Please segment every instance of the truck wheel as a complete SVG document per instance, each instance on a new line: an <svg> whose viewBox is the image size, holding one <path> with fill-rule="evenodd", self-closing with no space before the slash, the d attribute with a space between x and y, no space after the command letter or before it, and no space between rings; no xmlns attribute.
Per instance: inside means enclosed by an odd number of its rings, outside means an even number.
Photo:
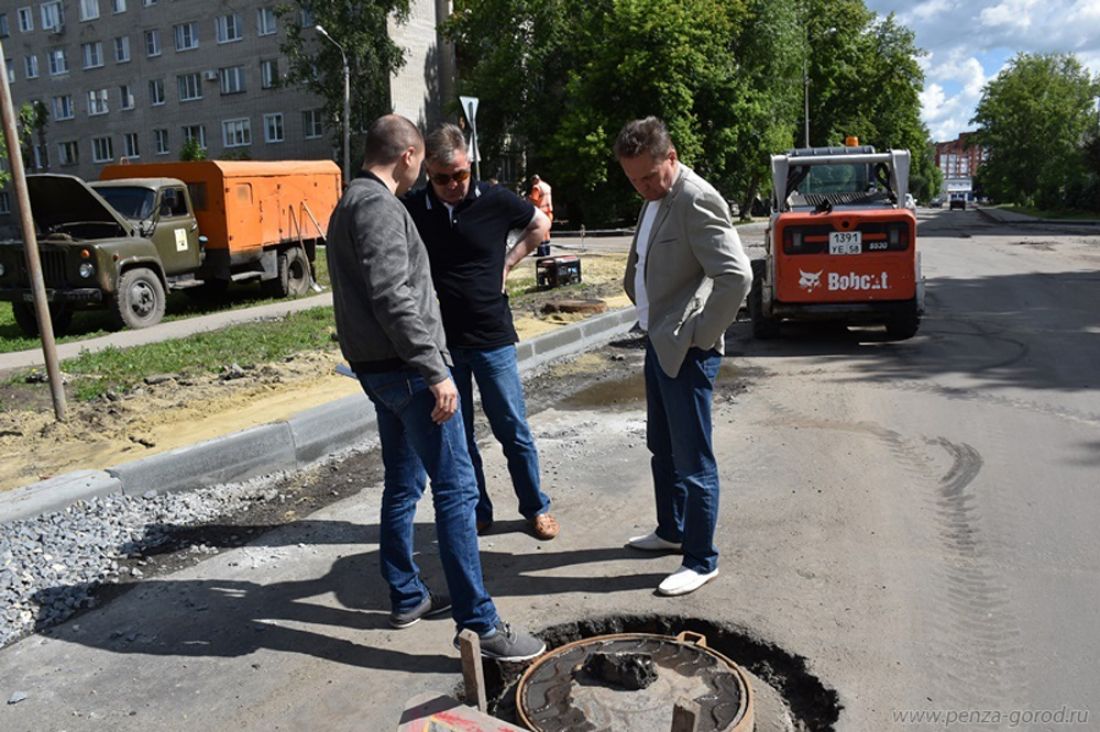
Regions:
<svg viewBox="0 0 1100 732"><path fill-rule="evenodd" d="M778 337L780 333L780 321L774 317L765 316L763 308L763 279L765 272L765 264L763 260L754 260L752 264L753 280L748 300L748 307L752 323L752 333L754 338L762 340Z"/></svg>
<svg viewBox="0 0 1100 732"><path fill-rule="evenodd" d="M139 267L124 272L119 280L118 291L112 301L115 319L119 324L129 328L138 329L152 326L160 322L165 312L166 300L164 288L155 272L147 268Z"/></svg>
<svg viewBox="0 0 1100 732"><path fill-rule="evenodd" d="M896 340L903 340L911 338L916 334L919 328L921 319L919 314L915 305L911 309L901 314L895 316L886 323L886 332L889 337Z"/></svg>
<svg viewBox="0 0 1100 732"><path fill-rule="evenodd" d="M24 302L12 302L13 316L17 325L24 334L29 337L36 337L40 334L33 304ZM54 336L60 336L66 333L72 321L73 312L71 308L62 303L49 303L49 310Z"/></svg>
<svg viewBox="0 0 1100 732"><path fill-rule="evenodd" d="M277 256L277 277L261 282L261 288L266 295L274 297L298 297L309 293L312 281L312 277L310 265L305 253L301 247L295 246L289 248Z"/></svg>

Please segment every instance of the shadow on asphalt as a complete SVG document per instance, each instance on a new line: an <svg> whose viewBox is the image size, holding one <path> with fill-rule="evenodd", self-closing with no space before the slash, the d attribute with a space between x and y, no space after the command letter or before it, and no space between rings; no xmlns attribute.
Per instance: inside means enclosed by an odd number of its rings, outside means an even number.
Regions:
<svg viewBox="0 0 1100 732"><path fill-rule="evenodd" d="M807 374L825 381L835 378L865 382L927 382L928 389L943 390L933 382L942 376L967 376L973 384L967 390L992 391L1012 388L1083 393L1100 389L1095 367L1100 357L1100 272L1067 271L1050 273L1038 272L982 277L929 279L926 285L926 312L916 337L902 341L890 340L881 327L845 328L841 325L784 323L779 339L754 340L749 322L735 323L727 332L727 355L754 357L764 367L768 359L821 357L819 368ZM844 377L832 375L827 367L834 356L845 361Z"/></svg>
<svg viewBox="0 0 1100 732"><path fill-rule="evenodd" d="M325 575L305 580L265 583L234 579L155 579L134 585L104 609L40 632L53 638L121 654L238 658L265 649L296 653L353 666L420 673L456 672L460 662L455 654L411 653L390 646L389 607L387 588L379 573L379 552L375 550L340 556ZM609 575L581 570L572 576L545 576L547 570L653 557L621 547L555 552L548 543L543 550L517 554L489 548L480 552L486 585L493 597L545 597L574 592L600 594L653 588L665 575L661 573ZM280 527L237 550L233 561L239 566L253 564L260 574L300 555L282 556L279 547L379 542L379 526L308 520ZM416 558L427 586L445 590L432 524L415 525ZM239 542L218 540L264 527L217 525L199 528L160 525L153 528L211 547L238 546ZM37 592L34 600L45 605L88 586L57 586ZM323 632L324 625L364 633L358 643ZM525 521L497 522L492 535L527 527ZM336 604L319 604L313 598L334 595Z"/></svg>

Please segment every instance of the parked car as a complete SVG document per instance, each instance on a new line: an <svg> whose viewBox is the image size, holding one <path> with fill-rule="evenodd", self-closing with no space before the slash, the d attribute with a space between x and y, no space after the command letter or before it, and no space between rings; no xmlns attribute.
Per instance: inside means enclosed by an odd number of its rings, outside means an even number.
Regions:
<svg viewBox="0 0 1100 732"><path fill-rule="evenodd" d="M951 198L949 205L949 210L956 210L954 209L965 210L966 208L966 201L965 197L960 196L956 196Z"/></svg>
<svg viewBox="0 0 1100 732"><path fill-rule="evenodd" d="M943 204L943 198L938 196L930 200L929 206L933 208L942 208Z"/></svg>

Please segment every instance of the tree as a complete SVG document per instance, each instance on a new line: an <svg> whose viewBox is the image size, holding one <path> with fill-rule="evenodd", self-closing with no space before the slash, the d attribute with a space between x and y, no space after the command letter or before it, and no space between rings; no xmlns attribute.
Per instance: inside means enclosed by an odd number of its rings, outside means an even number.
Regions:
<svg viewBox="0 0 1100 732"><path fill-rule="evenodd" d="M410 0L310 0L279 5L275 11L286 29L286 39L281 46L290 63L285 82L303 87L324 100L323 114L333 132L333 143L342 151L343 109L343 62L339 49L313 29L320 24L345 51L350 72L351 130L364 130L379 116L391 112L390 79L404 64L404 50L389 37L388 23L391 17L401 24L408 20Z"/></svg>
<svg viewBox="0 0 1100 732"><path fill-rule="evenodd" d="M32 158L32 148L33 142L36 136L44 147L44 141L45 129L48 123L49 113L47 106L40 100L22 103L17 113L16 127L25 167ZM0 159L6 159L8 155L6 139L0 134ZM11 177L10 173L4 170L0 170L0 188L9 182Z"/></svg>
<svg viewBox="0 0 1100 732"><path fill-rule="evenodd" d="M1064 54L1021 54L1012 59L1004 70L984 88L972 122L979 125L975 141L987 150L988 158L979 170L977 182L987 194L998 200L1050 209L1067 207L1074 203L1072 193L1087 186L1086 147L1089 133L1096 129L1097 118L1092 105L1100 87L1074 55Z"/></svg>
<svg viewBox="0 0 1100 732"><path fill-rule="evenodd" d="M200 144L196 138L192 137L185 140L184 144L182 145L179 159L182 161L199 161L207 159L206 151Z"/></svg>

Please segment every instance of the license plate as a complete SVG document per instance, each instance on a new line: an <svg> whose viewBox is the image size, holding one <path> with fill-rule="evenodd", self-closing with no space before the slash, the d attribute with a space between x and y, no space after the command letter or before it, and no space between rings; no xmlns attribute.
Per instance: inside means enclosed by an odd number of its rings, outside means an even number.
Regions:
<svg viewBox="0 0 1100 732"><path fill-rule="evenodd" d="M850 232L829 232L829 253L833 255L859 255L862 251L862 247L861 232L857 231Z"/></svg>

